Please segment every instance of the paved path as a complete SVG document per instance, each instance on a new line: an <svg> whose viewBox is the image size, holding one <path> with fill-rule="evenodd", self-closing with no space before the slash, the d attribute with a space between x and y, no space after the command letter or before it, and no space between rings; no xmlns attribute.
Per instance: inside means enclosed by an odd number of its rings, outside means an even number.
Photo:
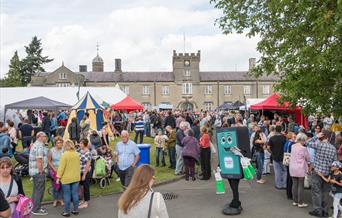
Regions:
<svg viewBox="0 0 342 218"><path fill-rule="evenodd" d="M170 184L160 186L155 188L156 191L167 192L172 192L178 195L177 199L166 201L166 203L170 217L175 218L181 218L185 217L194 218L215 218L228 217L221 214L221 211L224 204L231 200L231 194L227 180L225 185L227 193L223 195L215 195L215 184L214 180L208 181L201 181L189 182L182 180ZM273 177L267 177L268 183L261 185L254 182L250 182L242 181L240 188L240 196L244 209L242 213L239 217L245 218L309 218L308 212L311 208L300 209L296 207L292 206L292 201L287 200L285 190L278 191L273 186ZM119 195L117 194L99 197L92 200L89 208L81 210L79 217L90 218L111 218L117 217L117 212L116 205ZM53 208L50 204L47 208L49 213L48 218L61 217L62 207ZM309 190L305 190L305 202L311 202Z"/></svg>

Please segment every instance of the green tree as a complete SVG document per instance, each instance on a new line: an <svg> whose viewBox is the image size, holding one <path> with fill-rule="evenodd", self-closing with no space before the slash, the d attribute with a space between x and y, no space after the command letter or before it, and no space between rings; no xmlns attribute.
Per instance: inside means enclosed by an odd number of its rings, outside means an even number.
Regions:
<svg viewBox="0 0 342 218"><path fill-rule="evenodd" d="M256 49L261 53L261 57L252 73L257 76L264 75L276 75L281 79L275 88L283 95L282 100L287 100L295 104L299 102L305 107L304 111L308 113L316 112L319 107L324 114L332 112L338 115L342 115L342 6L342 0L291 1L283 0L211 0L210 2L218 9L223 10L223 14L216 22L226 35L234 32L243 33L250 37L257 36L261 38Z"/></svg>
<svg viewBox="0 0 342 218"><path fill-rule="evenodd" d="M27 56L23 59L22 64L23 62L22 80L22 83L25 87L31 80L31 76L35 75L37 73L45 71L42 65L49 62L53 61L53 59L49 59L48 56L42 56L42 51L43 49L41 45L41 39L38 39L35 35L32 39L31 43L27 46L25 46L25 50L27 54Z"/></svg>
<svg viewBox="0 0 342 218"><path fill-rule="evenodd" d="M6 86L16 87L17 86L22 86L22 69L21 62L19 58L18 53L16 50L12 58L11 59L9 67L9 70L6 76L5 81Z"/></svg>

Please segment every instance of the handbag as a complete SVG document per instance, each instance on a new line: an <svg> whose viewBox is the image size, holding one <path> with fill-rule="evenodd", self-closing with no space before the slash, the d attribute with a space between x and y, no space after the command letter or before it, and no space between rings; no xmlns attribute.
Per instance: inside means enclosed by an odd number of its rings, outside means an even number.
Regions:
<svg viewBox="0 0 342 218"><path fill-rule="evenodd" d="M210 141L210 146L211 152L212 154L216 154L216 149L213 143Z"/></svg>
<svg viewBox="0 0 342 218"><path fill-rule="evenodd" d="M289 166L291 154L289 151L290 146L290 142L289 141L285 144L286 148L286 151L284 151L283 160L283 165L285 166Z"/></svg>

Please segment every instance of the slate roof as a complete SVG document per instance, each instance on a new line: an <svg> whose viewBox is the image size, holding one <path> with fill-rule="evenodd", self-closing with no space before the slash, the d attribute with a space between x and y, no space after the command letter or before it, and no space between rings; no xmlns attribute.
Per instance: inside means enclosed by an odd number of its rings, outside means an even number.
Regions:
<svg viewBox="0 0 342 218"><path fill-rule="evenodd" d="M175 80L173 72L116 72L110 71L112 72L74 72L78 74L84 75L87 82L172 82ZM200 74L200 81L206 82L223 81L255 81L256 79L255 77L248 75L248 71L217 71L209 72L201 71ZM259 77L259 81L275 81L279 79L274 76L263 76ZM38 77L46 77L51 73L43 72L36 75Z"/></svg>
<svg viewBox="0 0 342 218"><path fill-rule="evenodd" d="M257 79L253 76L248 75L248 71L216 71L212 72L200 72L200 80L203 81L253 81ZM278 79L274 76L262 76L258 78L261 81L274 81Z"/></svg>

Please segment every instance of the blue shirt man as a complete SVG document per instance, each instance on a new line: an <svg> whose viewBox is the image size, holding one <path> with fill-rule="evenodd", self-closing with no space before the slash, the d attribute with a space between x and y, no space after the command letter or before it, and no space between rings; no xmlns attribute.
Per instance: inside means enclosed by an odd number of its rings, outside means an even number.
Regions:
<svg viewBox="0 0 342 218"><path fill-rule="evenodd" d="M124 187L128 186L132 177L134 170L135 167L140 158L140 154L139 156L140 151L136 144L133 141L129 140L129 133L125 130L120 133L122 134L121 135L122 141L117 143L115 151L116 151L116 161L118 169L118 173L120 178L121 183Z"/></svg>

